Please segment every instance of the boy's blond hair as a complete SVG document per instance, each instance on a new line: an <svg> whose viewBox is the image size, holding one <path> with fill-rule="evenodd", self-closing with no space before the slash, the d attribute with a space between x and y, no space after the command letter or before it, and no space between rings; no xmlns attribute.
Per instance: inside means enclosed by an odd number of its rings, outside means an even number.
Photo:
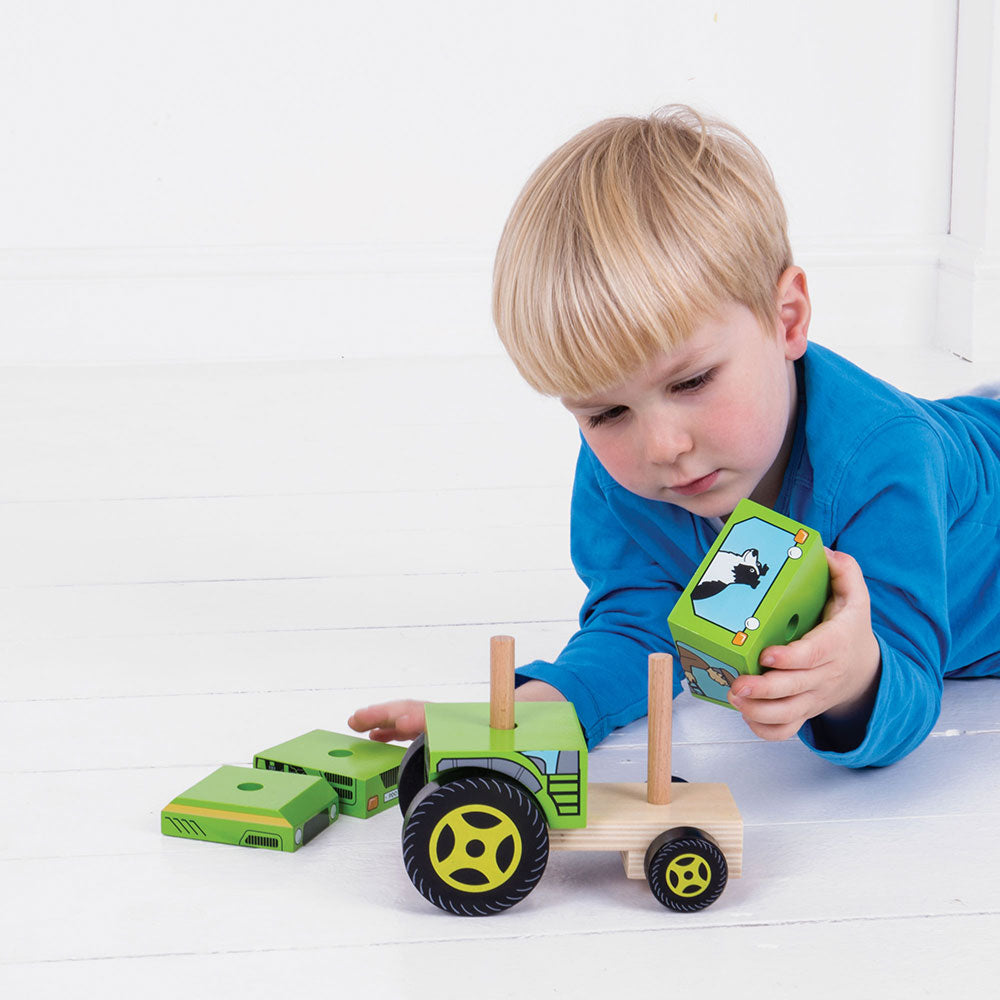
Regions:
<svg viewBox="0 0 1000 1000"><path fill-rule="evenodd" d="M785 211L768 164L749 140L733 127L683 106L668 106L645 118L621 117L604 120L578 134L549 156L530 178L513 207L500 240L494 268L493 314L502 342L522 375L537 390L548 395L583 398L623 382L664 350L673 350L727 301L747 305L766 331L772 328L776 317L775 292L779 277L792 262Z"/></svg>

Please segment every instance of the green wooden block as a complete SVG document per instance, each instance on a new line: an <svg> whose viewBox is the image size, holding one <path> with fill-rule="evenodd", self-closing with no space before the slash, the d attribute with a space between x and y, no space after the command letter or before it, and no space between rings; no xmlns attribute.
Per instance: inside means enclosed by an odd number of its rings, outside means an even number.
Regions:
<svg viewBox="0 0 1000 1000"><path fill-rule="evenodd" d="M223 766L171 801L161 812L161 831L169 836L290 852L295 851L329 826L338 816L338 796L328 783L319 778L292 774L266 773L247 767Z"/></svg>
<svg viewBox="0 0 1000 1000"><path fill-rule="evenodd" d="M508 778L527 788L535 797L551 828L581 828L586 822L587 778L587 746L575 709L567 702L517 702L514 730L493 729L490 725L490 705L484 703L426 704L426 756L429 780L435 781L446 772L488 771Z"/></svg>
<svg viewBox="0 0 1000 1000"><path fill-rule="evenodd" d="M254 758L254 766L261 769L319 776L327 781L339 795L341 812L345 815L365 819L390 807L398 797L399 769L405 750L401 747L323 730L315 730L256 754Z"/></svg>
<svg viewBox="0 0 1000 1000"><path fill-rule="evenodd" d="M759 657L765 647L790 643L817 625L829 595L829 571L825 551L819 533L749 500L741 500L669 615L668 622L692 695L728 707L728 689L739 674L760 674Z"/></svg>

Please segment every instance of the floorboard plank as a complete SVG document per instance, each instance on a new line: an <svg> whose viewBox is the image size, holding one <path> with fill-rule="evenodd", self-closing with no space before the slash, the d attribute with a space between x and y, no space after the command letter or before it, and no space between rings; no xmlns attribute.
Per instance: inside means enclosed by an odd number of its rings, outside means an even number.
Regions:
<svg viewBox="0 0 1000 1000"><path fill-rule="evenodd" d="M657 931L678 925L707 928L951 916L1000 915L997 899L1000 882L979 851L956 850L953 817L911 817L854 822L751 827L746 832L744 877L731 882L716 905L696 914L676 915L659 906L643 882L626 880L617 854L555 852L540 883L528 898L500 918L472 919L445 916L416 892L403 871L397 843L352 844L350 851L338 848L335 826L294 855L162 838L162 851L135 855L0 862L4 883L19 905L0 914L0 962L55 962L179 954L323 948L332 940L351 946L490 938L499 933L530 937L554 932ZM975 836L985 845L1000 835L1000 815L975 817ZM927 857L934 857L933 875L924 876Z"/></svg>
<svg viewBox="0 0 1000 1000"><path fill-rule="evenodd" d="M479 571L414 575L363 575L313 579L245 580L5 589L2 598L7 614L0 622L0 638L17 640L58 637L162 636L205 633L324 629L370 629L514 622L565 621L575 618L585 591L572 569L508 571L485 569Z"/></svg>
<svg viewBox="0 0 1000 1000"><path fill-rule="evenodd" d="M0 547L6 556L0 569L0 586L26 587L166 582L462 572L488 567L496 570L569 568L568 504L565 489L544 488L341 494L275 497L228 497L171 500L75 501L0 505Z"/></svg>
<svg viewBox="0 0 1000 1000"><path fill-rule="evenodd" d="M526 936L506 921L486 939L470 939L458 933L452 939L363 945L337 941L332 933L319 947L247 949L111 959L26 963L0 968L0 984L7 984L10 996L30 996L38 1000L62 1000L69 995L142 996L148 1000L175 1000L179 996L237 996L248 999L307 993L334 976L337 992L362 993L384 984L405 983L408 994L419 997L441 994L443 979L460 975L463 994L483 1000L507 1000L512 994L511 976L498 973L498 963L517 970L517 980L538 996L585 996L609 991L635 997L649 994L651 976L680 996L705 996L708 982L713 996L739 996L752 1000L795 995L806 984L814 1000L839 1000L857 993L894 999L906 997L981 996L1000 970L996 954L982 946L995 932L997 917L992 914L936 917L884 918L761 925L707 927L677 922L651 930L552 928L546 933Z"/></svg>
<svg viewBox="0 0 1000 1000"><path fill-rule="evenodd" d="M425 624L410 628L288 630L251 632L56 638L43 636L20 640L0 640L0 658L9 665L1 702L102 697L128 697L326 689L389 688L430 695L438 684L487 678L490 635L509 632L515 636L517 655L522 662L554 658L576 628L576 619L551 623L522 622L432 626Z"/></svg>

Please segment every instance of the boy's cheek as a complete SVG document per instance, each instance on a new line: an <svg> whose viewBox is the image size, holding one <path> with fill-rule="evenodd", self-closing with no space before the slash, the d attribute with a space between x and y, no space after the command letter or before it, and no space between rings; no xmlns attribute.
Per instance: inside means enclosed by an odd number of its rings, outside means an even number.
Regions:
<svg viewBox="0 0 1000 1000"><path fill-rule="evenodd" d="M635 493L642 495L642 484L636 470L636 464L625 448L597 447L591 444L591 448L600 463L605 470L618 484Z"/></svg>

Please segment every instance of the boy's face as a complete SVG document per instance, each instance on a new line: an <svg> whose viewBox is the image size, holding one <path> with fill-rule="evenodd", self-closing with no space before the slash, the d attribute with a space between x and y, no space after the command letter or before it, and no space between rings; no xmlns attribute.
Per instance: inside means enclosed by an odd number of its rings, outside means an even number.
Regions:
<svg viewBox="0 0 1000 1000"><path fill-rule="evenodd" d="M669 502L702 517L726 517L741 498L749 497L771 507L776 503L794 435L796 389L793 362L805 352L809 310L806 298L805 322L789 322L790 312L784 308L774 330L763 331L751 311L738 303L724 306L715 317L701 324L681 349L660 356L621 386L588 399L562 399L581 427L585 439L609 474L622 486L645 498Z"/></svg>

